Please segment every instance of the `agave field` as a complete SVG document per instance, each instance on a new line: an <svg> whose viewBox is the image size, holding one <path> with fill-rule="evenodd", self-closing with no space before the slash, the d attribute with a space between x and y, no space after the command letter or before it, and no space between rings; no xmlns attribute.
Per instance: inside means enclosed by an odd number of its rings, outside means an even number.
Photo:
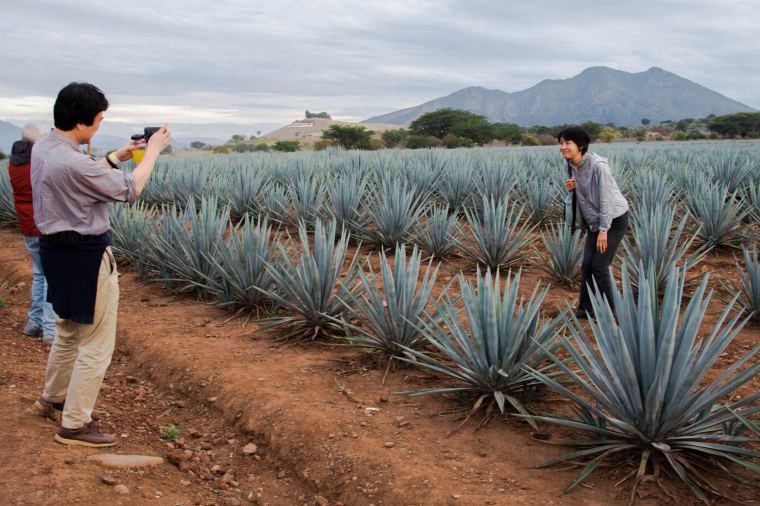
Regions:
<svg viewBox="0 0 760 506"><path fill-rule="evenodd" d="M114 252L142 278L229 310L231 319L257 320L271 338L302 343L331 342L372 350L378 369L417 367L439 378L437 385L398 393L411 396L448 393L467 403L464 419L484 423L496 416L535 427L557 425L575 438L566 440L567 454L541 465L581 462L579 474L566 488L573 489L601 465L627 466L631 499L642 480L651 478L667 492L669 480L681 481L704 503L725 493L720 484L730 477L751 486L760 486L760 392L757 388L760 343L755 343L730 364L715 368L736 335L760 324L760 142L609 144L601 147L631 208L631 227L615 262L617 316L602 298L593 299L597 320L580 323L569 310L544 303L553 287L578 288L584 237L563 225L564 174L556 148L507 148L364 152L268 153L162 158L141 198L133 205L112 207L111 222ZM0 173L0 223L11 226L16 222L7 172ZM538 400L549 393L566 398L565 411L553 412ZM732 269L712 273L709 260L716 257L731 258ZM542 272L541 282L526 283L525 270ZM718 304L720 316L707 322L708 305Z"/></svg>

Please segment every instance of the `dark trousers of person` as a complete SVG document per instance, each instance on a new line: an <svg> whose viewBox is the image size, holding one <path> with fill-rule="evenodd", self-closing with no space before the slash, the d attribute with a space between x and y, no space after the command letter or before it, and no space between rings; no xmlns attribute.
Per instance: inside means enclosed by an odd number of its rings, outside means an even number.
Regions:
<svg viewBox="0 0 760 506"><path fill-rule="evenodd" d="M629 222L628 211L612 221L607 234L607 249L604 253L600 253L597 248L598 232L587 232L582 264L582 276L578 310L584 310L593 316L594 312L589 294L594 288L594 280L600 293L605 296L611 309L615 311L612 289L613 280L609 268L615 256L616 251L627 231Z"/></svg>

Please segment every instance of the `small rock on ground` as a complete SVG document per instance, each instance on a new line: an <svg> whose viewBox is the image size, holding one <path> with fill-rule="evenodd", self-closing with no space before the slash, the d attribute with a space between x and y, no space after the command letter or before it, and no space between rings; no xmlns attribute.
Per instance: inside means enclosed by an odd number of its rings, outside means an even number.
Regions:
<svg viewBox="0 0 760 506"><path fill-rule="evenodd" d="M147 467L159 465L163 462L163 458L155 456L139 455L100 454L88 456L88 460L95 462L106 467L124 468L133 467Z"/></svg>

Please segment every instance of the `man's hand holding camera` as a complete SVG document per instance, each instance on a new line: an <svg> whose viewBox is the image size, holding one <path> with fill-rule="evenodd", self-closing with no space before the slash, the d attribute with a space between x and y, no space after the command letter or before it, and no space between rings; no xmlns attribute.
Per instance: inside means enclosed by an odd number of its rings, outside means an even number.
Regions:
<svg viewBox="0 0 760 506"><path fill-rule="evenodd" d="M141 150L152 151L155 158L168 146L171 139L171 134L168 129L168 124L158 127L146 127L144 134L133 135L129 142L114 152L114 154L120 162L124 162L133 158L133 152Z"/></svg>
<svg viewBox="0 0 760 506"><path fill-rule="evenodd" d="M146 155L154 151L156 157L168 146L171 139L171 134L168 129L168 125L165 124L159 128L146 139L147 143L146 151Z"/></svg>

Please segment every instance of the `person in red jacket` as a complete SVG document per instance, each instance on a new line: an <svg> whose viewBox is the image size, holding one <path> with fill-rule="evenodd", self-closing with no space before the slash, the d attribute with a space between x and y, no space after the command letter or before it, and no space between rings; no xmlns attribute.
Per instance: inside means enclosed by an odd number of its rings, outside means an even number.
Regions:
<svg viewBox="0 0 760 506"><path fill-rule="evenodd" d="M32 189L30 178L30 162L33 143L44 135L43 131L35 124L29 123L23 127L21 140L15 142L12 147L10 161L8 168L13 191L14 203L25 245L32 260L33 276L31 295L31 304L28 313L28 321L23 331L25 335L34 337L42 335L43 343L50 344L54 341L56 334L55 314L51 304L46 302L47 292L47 284L41 265L39 249L39 238L40 232L36 227L33 214Z"/></svg>

